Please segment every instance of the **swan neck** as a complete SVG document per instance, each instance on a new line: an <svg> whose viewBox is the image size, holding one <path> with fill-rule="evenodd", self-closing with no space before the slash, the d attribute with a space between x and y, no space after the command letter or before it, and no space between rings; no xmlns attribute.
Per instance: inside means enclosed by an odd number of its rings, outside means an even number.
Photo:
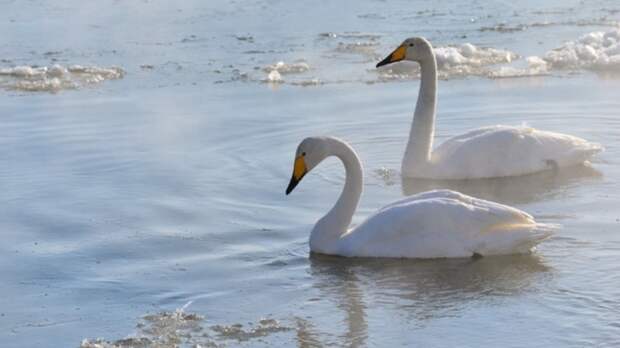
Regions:
<svg viewBox="0 0 620 348"><path fill-rule="evenodd" d="M419 91L408 143L403 164L404 169L430 162L434 130L434 123L436 108L437 86L437 67L434 54L431 54L432 59L420 61L421 75Z"/></svg>
<svg viewBox="0 0 620 348"><path fill-rule="evenodd" d="M348 227L351 223L353 215L357 208L363 188L363 171L361 163L358 156L352 148L341 140L333 138L328 138L329 152L327 156L335 156L341 160L345 168L346 175L344 187L337 201L330 211L321 219L316 224L311 234L310 241L310 247L312 251L331 254L335 253L334 249L338 240L343 234L347 232Z"/></svg>

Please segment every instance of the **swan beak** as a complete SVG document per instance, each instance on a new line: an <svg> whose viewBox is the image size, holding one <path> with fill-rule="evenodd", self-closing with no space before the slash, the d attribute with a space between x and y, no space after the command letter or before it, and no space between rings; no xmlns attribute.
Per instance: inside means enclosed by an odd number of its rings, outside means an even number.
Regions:
<svg viewBox="0 0 620 348"><path fill-rule="evenodd" d="M401 45L389 55L384 59L376 65L377 68L385 65L400 61L404 59L405 59L406 53L406 47L403 45Z"/></svg>
<svg viewBox="0 0 620 348"><path fill-rule="evenodd" d="M307 172L307 168L304 157L303 155L299 155L295 160L292 177L288 186L286 190L286 195L288 195L297 185L305 175Z"/></svg>

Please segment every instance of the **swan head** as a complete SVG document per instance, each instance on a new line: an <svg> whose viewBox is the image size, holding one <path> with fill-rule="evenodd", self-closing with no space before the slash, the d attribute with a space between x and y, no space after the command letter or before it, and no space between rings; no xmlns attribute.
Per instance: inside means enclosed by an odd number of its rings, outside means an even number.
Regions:
<svg viewBox="0 0 620 348"><path fill-rule="evenodd" d="M386 65L400 61L405 60L421 63L421 62L434 59L432 47L429 41L422 37L412 37L403 41L403 43L384 59L376 65L377 68Z"/></svg>
<svg viewBox="0 0 620 348"><path fill-rule="evenodd" d="M305 175L309 172L324 159L328 156L328 148L326 139L322 137L307 137L297 147L291 180L286 190L287 195L293 190Z"/></svg>

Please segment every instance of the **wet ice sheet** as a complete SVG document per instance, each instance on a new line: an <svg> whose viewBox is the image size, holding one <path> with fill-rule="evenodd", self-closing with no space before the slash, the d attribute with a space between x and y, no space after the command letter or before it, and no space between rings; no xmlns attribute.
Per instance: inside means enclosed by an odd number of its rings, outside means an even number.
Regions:
<svg viewBox="0 0 620 348"><path fill-rule="evenodd" d="M584 35L577 40L568 42L559 47L548 52L543 58L550 66L553 69L559 69L578 70L582 69L612 72L616 72L620 71L620 28L606 32L602 31L592 32Z"/></svg>
<svg viewBox="0 0 620 348"><path fill-rule="evenodd" d="M0 68L0 87L11 90L34 92L57 92L68 89L75 89L86 86L98 84L108 80L114 80L122 78L125 75L123 69L116 67L106 68L94 66L86 66L76 65L64 66L57 64L53 64L55 65L38 67L34 66L19 66L7 68Z"/></svg>
<svg viewBox="0 0 620 348"><path fill-rule="evenodd" d="M85 339L80 343L80 348L123 348L156 347L166 348L179 347L224 347L258 339L271 335L292 330L292 328L280 324L277 320L265 318L260 320L256 323L242 324L238 323L229 325L215 324L210 324L199 314L186 312L181 309L172 312L165 312L145 315L136 327L138 332L125 338L111 341L100 338L94 339Z"/></svg>

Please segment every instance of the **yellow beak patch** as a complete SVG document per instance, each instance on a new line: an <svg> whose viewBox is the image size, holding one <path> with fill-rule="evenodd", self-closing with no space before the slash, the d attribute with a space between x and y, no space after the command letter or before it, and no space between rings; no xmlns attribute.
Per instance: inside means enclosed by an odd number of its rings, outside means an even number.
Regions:
<svg viewBox="0 0 620 348"><path fill-rule="evenodd" d="M300 180L303 175L307 172L307 168L305 162L304 156L300 154L295 160L294 165L293 176L296 180Z"/></svg>
<svg viewBox="0 0 620 348"><path fill-rule="evenodd" d="M399 61L404 59L406 55L406 47L402 45L401 44L391 55L391 61L394 62Z"/></svg>
<svg viewBox="0 0 620 348"><path fill-rule="evenodd" d="M286 191L287 196L294 189L307 172L307 167L305 161L304 154L296 157L294 164L293 173L290 181Z"/></svg>
<svg viewBox="0 0 620 348"><path fill-rule="evenodd" d="M407 48L403 45L401 45L388 56L376 65L376 67L379 67L385 65L403 60L406 56Z"/></svg>

